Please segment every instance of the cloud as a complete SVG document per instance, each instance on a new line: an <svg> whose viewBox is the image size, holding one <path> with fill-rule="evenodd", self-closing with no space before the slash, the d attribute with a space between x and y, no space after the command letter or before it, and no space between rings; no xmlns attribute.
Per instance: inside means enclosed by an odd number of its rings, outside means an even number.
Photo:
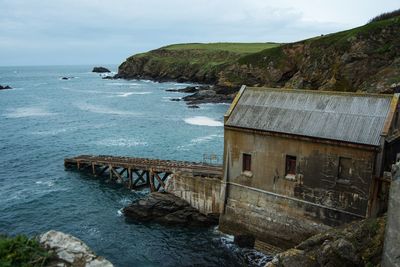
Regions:
<svg viewBox="0 0 400 267"><path fill-rule="evenodd" d="M363 24L376 14L395 9L398 0L365 1L357 0L353 1L293 0L175 0L166 1L154 0L141 1L137 0L118 0L114 1L96 0L33 0L29 1L17 0L12 1L0 0L0 5L3 12L0 18L0 65L39 64L70 64L119 63L132 54L156 48L170 43L189 42L241 41L241 42L264 41L289 42L356 26Z"/></svg>

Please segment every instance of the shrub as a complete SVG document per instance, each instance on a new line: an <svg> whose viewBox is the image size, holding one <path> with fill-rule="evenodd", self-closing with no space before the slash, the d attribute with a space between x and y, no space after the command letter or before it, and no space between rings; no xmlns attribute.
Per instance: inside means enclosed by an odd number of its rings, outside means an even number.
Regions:
<svg viewBox="0 0 400 267"><path fill-rule="evenodd" d="M23 235L19 235L15 237L11 237L0 235L0 267L10 267L19 266L23 267L27 266L31 267L44 266L51 256L51 254L42 247L37 240L28 238L28 237Z"/></svg>
<svg viewBox="0 0 400 267"><path fill-rule="evenodd" d="M391 12L387 12L379 15L370 20L369 23L374 22L380 21L392 18L399 16L400 16L400 9L398 9L396 10Z"/></svg>

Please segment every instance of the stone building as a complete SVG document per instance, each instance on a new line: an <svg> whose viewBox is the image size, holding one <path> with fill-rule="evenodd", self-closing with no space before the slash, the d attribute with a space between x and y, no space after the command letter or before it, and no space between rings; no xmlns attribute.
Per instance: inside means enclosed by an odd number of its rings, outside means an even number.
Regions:
<svg viewBox="0 0 400 267"><path fill-rule="evenodd" d="M224 202L220 219L220 229L225 232L235 234L251 234L261 241L284 248L291 247L319 231L354 220L374 216L383 211L387 205L388 180L384 177L400 151L399 111L398 95L387 95L259 88L247 88L243 86L225 116L224 161Z"/></svg>

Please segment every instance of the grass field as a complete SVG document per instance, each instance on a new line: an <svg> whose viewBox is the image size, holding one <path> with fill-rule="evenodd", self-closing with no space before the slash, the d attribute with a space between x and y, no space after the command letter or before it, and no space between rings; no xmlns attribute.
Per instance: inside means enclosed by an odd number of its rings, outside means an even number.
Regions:
<svg viewBox="0 0 400 267"><path fill-rule="evenodd" d="M163 49L172 50L197 50L218 51L227 51L240 54L246 54L255 53L267 49L279 46L279 43L235 43L221 42L219 43L195 43L179 44L175 44L163 47Z"/></svg>

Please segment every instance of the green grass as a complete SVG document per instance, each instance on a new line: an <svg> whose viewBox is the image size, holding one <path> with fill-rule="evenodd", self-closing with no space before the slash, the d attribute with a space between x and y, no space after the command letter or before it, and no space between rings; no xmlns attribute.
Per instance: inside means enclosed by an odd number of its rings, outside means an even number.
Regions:
<svg viewBox="0 0 400 267"><path fill-rule="evenodd" d="M242 54L246 54L255 53L267 49L275 47L281 45L277 43L235 43L221 42L219 43L195 43L179 44L175 44L163 47L161 49L172 50L196 50L219 51L226 51L234 53Z"/></svg>
<svg viewBox="0 0 400 267"><path fill-rule="evenodd" d="M29 238L23 235L19 235L15 237L9 237L0 235L0 267L12 267L16 266L25 267L30 267L45 266L46 263L52 255L43 248L40 245L37 240Z"/></svg>

